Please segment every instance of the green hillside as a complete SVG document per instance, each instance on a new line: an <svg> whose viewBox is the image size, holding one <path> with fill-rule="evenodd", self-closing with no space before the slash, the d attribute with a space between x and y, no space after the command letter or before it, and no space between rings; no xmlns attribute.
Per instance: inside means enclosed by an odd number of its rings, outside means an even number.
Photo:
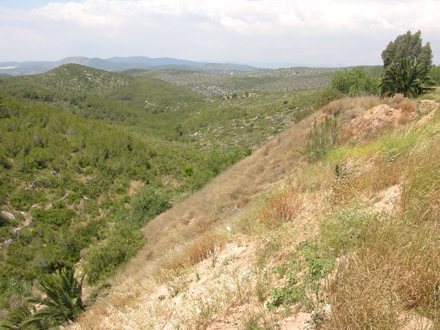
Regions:
<svg viewBox="0 0 440 330"><path fill-rule="evenodd" d="M225 97L215 96L205 97L186 88L163 80L145 77L135 77L107 72L73 64L68 64L41 75L13 77L0 81L0 91L27 104L39 104L54 108L60 108L84 118L96 119L118 127L131 134L135 134L141 138L145 136L159 143L164 140L190 143L198 149L216 146L230 146L239 145L244 148L257 147L311 111L315 105L314 90L288 90L284 92L257 92L248 97L247 91L240 94L234 93ZM254 77L237 80L237 84L241 84L244 91L247 87L246 81L262 81L266 84L275 78ZM324 79L318 75L315 79Z"/></svg>
<svg viewBox="0 0 440 330"><path fill-rule="evenodd" d="M28 294L34 279L65 267L72 267L82 256L89 281L93 282L113 272L114 268L135 254L144 241L139 231L143 224L206 183L214 176L246 155L243 149L233 148L197 153L188 145L170 143L157 148L146 142L147 138L140 139L106 124L82 118L59 109L53 109L40 105L25 104L9 98L1 98L0 103L0 200L2 212L0 218L0 242L4 243L0 252L0 287L4 293L0 297L1 308L13 307L11 298ZM112 260L110 266L102 254Z"/></svg>

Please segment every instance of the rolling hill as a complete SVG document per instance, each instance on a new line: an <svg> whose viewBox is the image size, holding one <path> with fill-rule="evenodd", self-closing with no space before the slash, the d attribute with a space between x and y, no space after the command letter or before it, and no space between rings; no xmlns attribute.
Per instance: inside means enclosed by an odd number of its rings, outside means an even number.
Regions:
<svg viewBox="0 0 440 330"><path fill-rule="evenodd" d="M40 74L66 64L77 64L108 71L122 71L135 68L138 69L158 70L167 69L178 69L210 72L225 71L255 71L261 69L249 66L230 64L213 64L169 58L158 58L154 59L142 56L132 57L113 57L109 59L91 58L78 56L76 57L70 57L54 62L34 62L30 61L24 62L0 62L0 74L19 75L23 75Z"/></svg>
<svg viewBox="0 0 440 330"><path fill-rule="evenodd" d="M133 76L110 72L73 64L67 64L40 75L14 77L0 81L0 92L28 103L36 103L51 107L59 107L84 118L96 119L143 136L163 140L189 143L199 149L215 146L240 146L244 148L254 148L283 130L298 119L313 111L315 90L288 90L284 92L262 92L254 93L255 97L246 97L245 93L234 96L235 92L223 98L219 95L207 97L189 90L187 86L182 86L160 79L142 76L137 77L139 70L129 71ZM229 76L234 85L243 89L257 85L253 82L262 81L264 85L269 80L260 77L248 78L254 85L249 84L246 79L235 80ZM309 77L315 81L328 81L328 73L318 73ZM177 71L177 77L188 77L188 72ZM222 74L211 75L208 79L224 79ZM267 78L273 81L278 78ZM200 86L208 86L202 82Z"/></svg>

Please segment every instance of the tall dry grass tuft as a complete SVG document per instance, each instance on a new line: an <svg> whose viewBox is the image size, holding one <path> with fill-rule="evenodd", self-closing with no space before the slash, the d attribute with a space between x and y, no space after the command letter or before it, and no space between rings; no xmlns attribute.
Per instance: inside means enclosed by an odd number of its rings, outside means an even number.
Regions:
<svg viewBox="0 0 440 330"><path fill-rule="evenodd" d="M198 263L214 254L219 252L224 246L226 242L226 236L216 231L209 231L188 242L188 243L171 250L160 262L161 266L158 271L158 278L162 281L167 281L173 274Z"/></svg>
<svg viewBox="0 0 440 330"><path fill-rule="evenodd" d="M380 97L375 96L362 96L358 97L348 97L336 100L331 102L322 108L322 111L328 115L332 115L339 114L340 118L339 119L343 122L350 120L356 116L361 112L365 110L369 109L381 103Z"/></svg>
<svg viewBox="0 0 440 330"><path fill-rule="evenodd" d="M408 98L406 98L403 94L397 93L399 94L396 94L392 97L382 99L382 103L386 104L396 109L400 109L405 112L411 112L415 110L416 106L415 102Z"/></svg>
<svg viewBox="0 0 440 330"><path fill-rule="evenodd" d="M399 329L407 320L401 316L406 312L413 310L423 311L433 317L438 317L438 307L436 299L440 268L440 235L429 226L419 227L416 231L411 224L404 221L390 224L383 221L370 224L366 240L363 246L355 252L351 253L339 267L334 277L327 288L328 300L332 307L332 317L324 329Z"/></svg>
<svg viewBox="0 0 440 330"><path fill-rule="evenodd" d="M410 163L409 168L409 175L403 187L403 196L402 207L406 218L416 222L432 221L437 225L440 219L440 151L438 147L440 140L438 138L428 145L425 145L420 151L415 154Z"/></svg>
<svg viewBox="0 0 440 330"><path fill-rule="evenodd" d="M285 188L270 195L263 203L263 205L259 213L259 219L266 227L271 228L277 227L281 225L286 222L293 220L298 213L301 207L303 202L302 197L299 193L294 190L290 188Z"/></svg>

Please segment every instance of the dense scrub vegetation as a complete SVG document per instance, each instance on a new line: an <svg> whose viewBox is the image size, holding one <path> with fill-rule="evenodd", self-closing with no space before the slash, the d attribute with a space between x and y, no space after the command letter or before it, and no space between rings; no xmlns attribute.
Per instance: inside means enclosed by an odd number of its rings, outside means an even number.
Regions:
<svg viewBox="0 0 440 330"><path fill-rule="evenodd" d="M84 118L95 119L122 128L130 134L136 133L141 139L148 135L150 144L162 147L161 141L176 141L193 144L196 148L205 147L239 145L244 148L260 146L264 141L283 129L286 124L290 124L311 111L315 104L314 90L295 91L292 85L284 92L260 92L249 95L252 91L251 86L240 94L233 92L224 98L214 97L206 98L185 88L162 80L144 77L135 77L93 69L78 65L71 64L60 67L38 76L23 76L0 80L0 89L3 93L28 104L40 104L51 107L60 108ZM324 72L311 77L316 80L325 77L325 83L318 86L325 86L328 82L328 73ZM249 78L260 82L261 77Z"/></svg>
<svg viewBox="0 0 440 330"><path fill-rule="evenodd" d="M375 72L369 72L363 67L353 67L336 73L331 76L331 80L327 88L322 91L317 102L318 106L323 106L334 100L348 96L375 95L379 95L379 86L380 80L372 74Z"/></svg>
<svg viewBox="0 0 440 330"><path fill-rule="evenodd" d="M0 225L0 239L2 246L0 253L0 285L2 293L0 297L1 308L19 310L27 304L23 297L29 295L34 279L65 268L70 269L83 257L83 269L90 284L104 278L113 272L118 265L130 259L145 242L139 230L146 222L178 201L185 195L200 188L221 171L246 156L247 152L242 148L213 149L207 153L197 153L189 147L181 146L178 152L170 148L157 149L146 142L114 128L94 120L80 118L63 110L52 109L40 104L25 104L9 98L0 98L0 153L1 157L0 180L0 199L2 211ZM141 187L136 194L130 187L134 182ZM164 184L166 178L174 180L176 185Z"/></svg>

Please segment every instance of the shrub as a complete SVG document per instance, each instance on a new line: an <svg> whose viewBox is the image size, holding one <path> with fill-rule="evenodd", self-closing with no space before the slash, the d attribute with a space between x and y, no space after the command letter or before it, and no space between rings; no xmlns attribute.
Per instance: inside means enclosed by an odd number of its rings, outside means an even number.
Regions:
<svg viewBox="0 0 440 330"><path fill-rule="evenodd" d="M28 190L23 190L12 195L9 200L10 205L17 210L28 211L33 204L40 202L46 202L47 198L45 197L43 192L32 189L26 189Z"/></svg>
<svg viewBox="0 0 440 330"><path fill-rule="evenodd" d="M47 209L48 210L34 208L31 213L34 217L34 221L53 225L57 226L61 226L65 225L69 227L71 219L77 214L74 210L68 209L63 201L58 201L53 204L51 208Z"/></svg>
<svg viewBox="0 0 440 330"><path fill-rule="evenodd" d="M325 117L325 120L318 124L315 120L313 129L310 132L308 136L308 141L305 146L301 154L306 157L309 162L315 162L321 159L326 156L326 155L333 146L336 145L340 129L340 125L336 119L332 117Z"/></svg>
<svg viewBox="0 0 440 330"><path fill-rule="evenodd" d="M346 95L337 89L333 88L327 88L318 94L317 105L319 108L324 106L335 100L342 98Z"/></svg>
<svg viewBox="0 0 440 330"><path fill-rule="evenodd" d="M0 227L0 242L2 242L12 237L13 235L13 234L12 230L8 227Z"/></svg>
<svg viewBox="0 0 440 330"><path fill-rule="evenodd" d="M193 175L194 171L195 170L191 167L187 166L188 167L185 167L184 171L187 176L190 177Z"/></svg>
<svg viewBox="0 0 440 330"><path fill-rule="evenodd" d="M164 190L160 190L157 185L152 183L145 186L134 196L130 202L131 208L130 221L133 223L141 226L159 214L170 208L172 206L170 202L170 197Z"/></svg>
<svg viewBox="0 0 440 330"><path fill-rule="evenodd" d="M53 272L58 269L63 267L65 263L61 260L61 256L56 247L55 243L51 243L39 249L36 253L34 257L33 263L33 267L41 274L48 274Z"/></svg>
<svg viewBox="0 0 440 330"><path fill-rule="evenodd" d="M91 247L88 251L84 259L84 270L87 277L87 282L91 284L95 283L105 278L113 273L116 267L122 263L127 261L135 255L144 242L144 236L135 228L128 224L124 224L116 223L107 234L106 240Z"/></svg>
<svg viewBox="0 0 440 330"><path fill-rule="evenodd" d="M336 90L340 92L349 96L372 95L379 95L379 79L370 75L363 67L355 67L344 71L340 71L336 73L331 77L331 81L328 88Z"/></svg>

